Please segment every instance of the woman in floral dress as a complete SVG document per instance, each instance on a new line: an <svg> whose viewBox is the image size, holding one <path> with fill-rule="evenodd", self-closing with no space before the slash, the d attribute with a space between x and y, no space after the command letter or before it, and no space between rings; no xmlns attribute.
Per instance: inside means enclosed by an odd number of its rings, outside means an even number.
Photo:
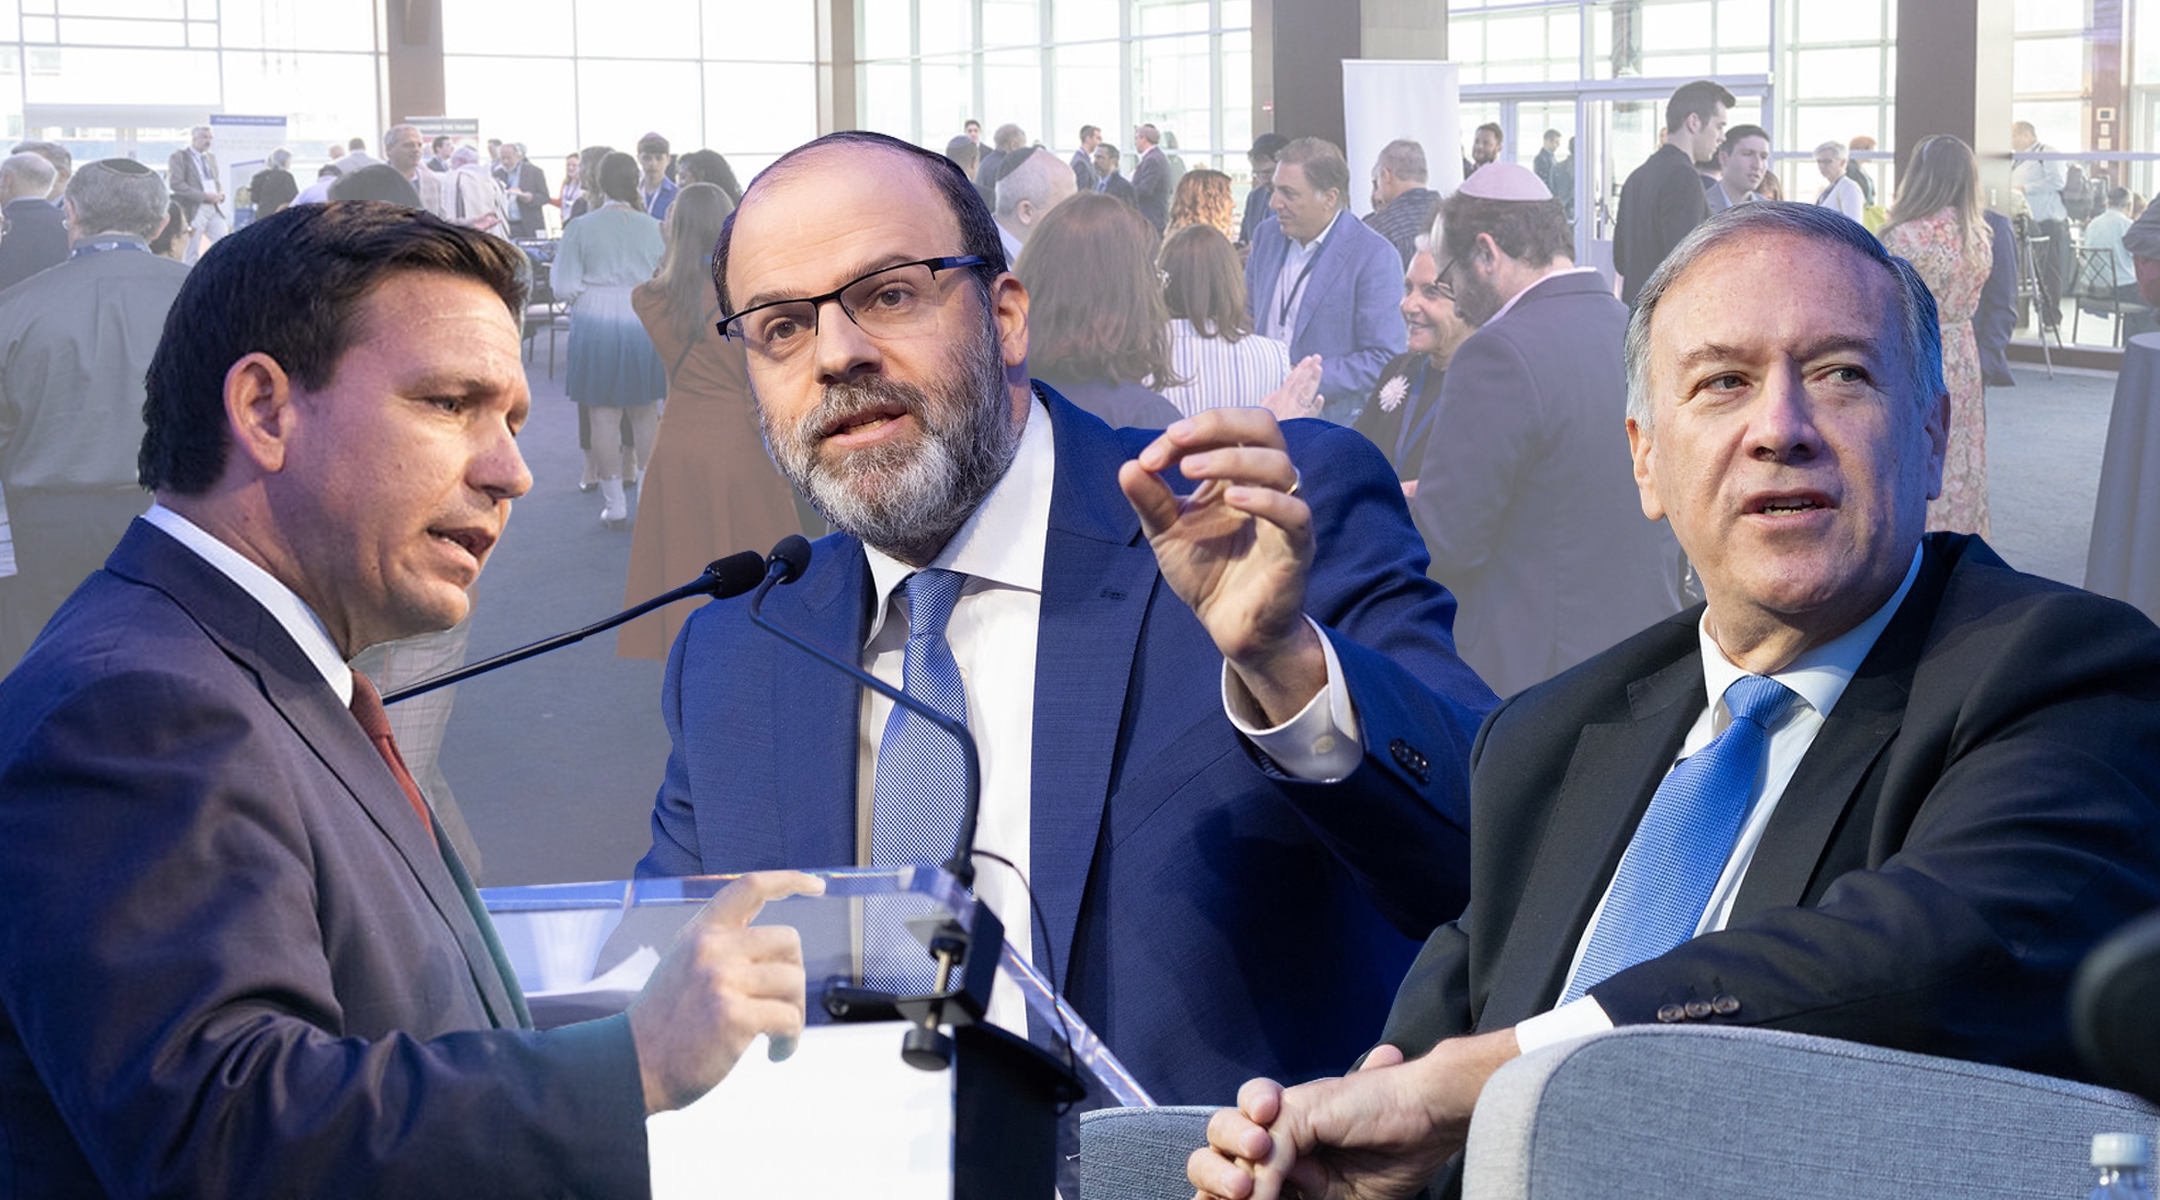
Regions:
<svg viewBox="0 0 2160 1200"><path fill-rule="evenodd" d="M1984 388L1972 320L1992 262L1992 235L1982 215L1977 164L1972 149L1955 136L1939 135L1924 140L1916 150L1881 238L1887 250L1913 264L1936 300L1941 331L1944 381L1952 401L1941 497L1929 504L1927 528L1989 535L1986 489Z"/></svg>

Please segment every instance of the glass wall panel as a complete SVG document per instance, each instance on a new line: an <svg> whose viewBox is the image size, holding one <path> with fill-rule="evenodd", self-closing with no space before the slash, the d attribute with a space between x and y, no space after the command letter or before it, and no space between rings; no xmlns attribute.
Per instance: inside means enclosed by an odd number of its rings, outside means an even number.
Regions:
<svg viewBox="0 0 2160 1200"><path fill-rule="evenodd" d="M913 67L904 63L869 64L863 70L862 127L903 137L910 137L917 124L913 96ZM941 141L932 148L942 149Z"/></svg>
<svg viewBox="0 0 2160 1200"><path fill-rule="evenodd" d="M964 122L970 118L981 120L983 125L982 145L987 149L990 145L996 126L1004 121L1002 105L995 113L979 114L975 111L973 63L967 59L924 61L921 66L920 134L899 128L884 130L894 135L942 147L943 141L962 132Z"/></svg>
<svg viewBox="0 0 2160 1200"><path fill-rule="evenodd" d="M925 55L951 54L969 50L973 45L974 31L971 0L918 0L917 34L921 53Z"/></svg>
<svg viewBox="0 0 2160 1200"><path fill-rule="evenodd" d="M1026 132L1029 142L1051 140L1043 128L1041 105L1041 54L1039 50L986 51L982 59L983 91L997 124L1016 123Z"/></svg>
<svg viewBox="0 0 2160 1200"><path fill-rule="evenodd" d="M598 0L580 0L575 4L576 51L582 56L635 57L688 55L701 44L700 0L636 0L634 20L621 4Z"/></svg>
<svg viewBox="0 0 2160 1200"><path fill-rule="evenodd" d="M218 54L209 50L63 46L49 50L46 68L34 56L24 89L28 103L47 105L201 105L207 110L221 105ZM373 89L371 80L364 96L372 108Z"/></svg>
<svg viewBox="0 0 2160 1200"><path fill-rule="evenodd" d="M57 5L48 0L38 11L88 17L152 18L182 19L188 15L184 0L60 0Z"/></svg>
<svg viewBox="0 0 2160 1200"><path fill-rule="evenodd" d="M1052 52L1055 114L1052 126L1043 133L1046 144L1076 148L1080 127L1089 124L1102 127L1104 140L1127 150L1128 133L1119 128L1118 47L1114 42L1100 42L1083 45L1061 46Z"/></svg>
<svg viewBox="0 0 2160 1200"><path fill-rule="evenodd" d="M1035 0L982 0L982 44L986 47L1014 47L1039 45L1042 41L1040 4Z"/></svg>
<svg viewBox="0 0 2160 1200"><path fill-rule="evenodd" d="M816 106L802 102L815 94L815 66L808 63L714 63L705 64L706 112L702 145L723 153L733 166L741 154L774 157L818 136ZM737 166L738 181L750 178ZM678 145L678 153L696 147Z"/></svg>
<svg viewBox="0 0 2160 1200"><path fill-rule="evenodd" d="M858 6L862 55L865 60L876 60L903 58L914 52L912 8L908 0L887 0L882 3L871 3Z"/></svg>
<svg viewBox="0 0 2160 1200"><path fill-rule="evenodd" d="M573 15L575 0L518 0L514 18L505 20L501 11L473 3L444 3L440 9L446 55L476 54L569 56L577 52L577 30ZM449 87L456 88L455 69L446 67Z"/></svg>
<svg viewBox="0 0 2160 1200"><path fill-rule="evenodd" d="M567 58L537 58L446 56L446 107L449 115L478 119L481 137L523 142L529 156L548 171L551 186L558 186L562 156L579 150L577 76L574 61ZM629 149L629 142L615 142L620 148Z"/></svg>
<svg viewBox="0 0 2160 1200"><path fill-rule="evenodd" d="M580 59L577 65L577 124L580 142L600 141L629 152L645 132L657 131L668 137L677 154L694 148L703 131L702 75L698 63L686 61Z"/></svg>
<svg viewBox="0 0 2160 1200"><path fill-rule="evenodd" d="M66 44L79 45L111 44L141 46L186 46L186 27L182 22L103 19L64 17L58 23L58 40Z"/></svg>
<svg viewBox="0 0 2160 1200"><path fill-rule="evenodd" d="M709 60L746 60L813 64L817 59L815 10L810 3L746 4L738 0L703 0L704 56ZM866 8L899 9L905 16L905 3L869 4Z"/></svg>
<svg viewBox="0 0 2160 1200"><path fill-rule="evenodd" d="M218 20L224 48L283 48L350 52L376 49L376 5L373 0L221 0L213 19ZM65 10L73 10L78 0L61 0ZM189 15L199 20L214 15L196 10Z"/></svg>

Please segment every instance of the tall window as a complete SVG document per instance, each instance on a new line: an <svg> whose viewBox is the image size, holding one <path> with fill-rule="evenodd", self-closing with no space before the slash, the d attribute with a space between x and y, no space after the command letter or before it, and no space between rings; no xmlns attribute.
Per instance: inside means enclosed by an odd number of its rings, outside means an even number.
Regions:
<svg viewBox="0 0 2160 1200"><path fill-rule="evenodd" d="M375 0L0 0L0 119L11 142L27 135L62 142L80 159L129 154L154 165L187 141L187 130L214 112L288 117L288 144L302 163L321 162L330 142L365 136L372 148L380 135L381 83L380 19Z"/></svg>
<svg viewBox="0 0 2160 1200"><path fill-rule="evenodd" d="M520 0L514 4L443 3L447 116L478 118L484 136L523 142L554 180L563 155L595 143L630 152L647 131L665 135L677 154L708 147L724 154L743 183L782 152L816 136L816 35L814 0L638 0L632 13L620 0Z"/></svg>
<svg viewBox="0 0 2160 1200"><path fill-rule="evenodd" d="M1017 124L1032 141L1070 152L1083 125L1099 125L1105 139L1128 153L1132 127L1152 121L1187 164L1243 169L1243 151L1251 144L1251 3L1247 0L883 0L859 5L860 125L939 149L971 118L982 122L986 144L1000 124Z"/></svg>

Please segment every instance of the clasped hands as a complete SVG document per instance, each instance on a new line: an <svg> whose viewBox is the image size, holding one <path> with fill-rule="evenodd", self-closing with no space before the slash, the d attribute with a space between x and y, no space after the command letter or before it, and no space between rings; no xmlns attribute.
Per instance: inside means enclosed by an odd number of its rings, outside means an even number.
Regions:
<svg viewBox="0 0 2160 1200"><path fill-rule="evenodd" d="M1296 715L1327 683L1325 657L1318 635L1304 616L1305 589L1314 552L1311 511L1298 493L1302 484L1274 415L1262 408L1217 408L1174 423L1119 470L1119 485L1138 515L1166 582L1194 610L1237 676L1274 726ZM1173 468L1200 485L1190 495L1178 496L1159 476Z"/></svg>
<svg viewBox="0 0 2160 1200"><path fill-rule="evenodd" d="M1237 1108L1218 1110L1209 1122L1207 1143L1188 1159L1188 1178L1197 1190L1196 1200L1276 1200L1286 1196L1313 1200L1381 1200L1411 1196L1424 1188L1467 1138L1471 1113L1488 1077L1518 1052L1513 1029L1447 1040L1418 1059L1408 1060L1391 1044L1375 1048L1353 1074L1285 1088L1271 1080L1253 1079L1240 1089Z"/></svg>

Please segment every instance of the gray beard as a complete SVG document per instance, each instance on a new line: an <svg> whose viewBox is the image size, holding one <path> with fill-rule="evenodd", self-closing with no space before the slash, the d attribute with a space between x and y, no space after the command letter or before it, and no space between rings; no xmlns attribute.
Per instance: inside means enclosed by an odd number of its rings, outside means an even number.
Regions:
<svg viewBox="0 0 2160 1200"><path fill-rule="evenodd" d="M763 404L758 411L766 447L783 474L834 527L899 560L921 567L933 559L1003 477L1017 452L1022 430L1014 426L995 327L990 325L982 336L953 349L947 370L926 389L880 376L826 387L818 406L788 429L777 428ZM860 411L898 405L922 422L927 436L915 444L875 446L835 459L820 456L812 434Z"/></svg>

